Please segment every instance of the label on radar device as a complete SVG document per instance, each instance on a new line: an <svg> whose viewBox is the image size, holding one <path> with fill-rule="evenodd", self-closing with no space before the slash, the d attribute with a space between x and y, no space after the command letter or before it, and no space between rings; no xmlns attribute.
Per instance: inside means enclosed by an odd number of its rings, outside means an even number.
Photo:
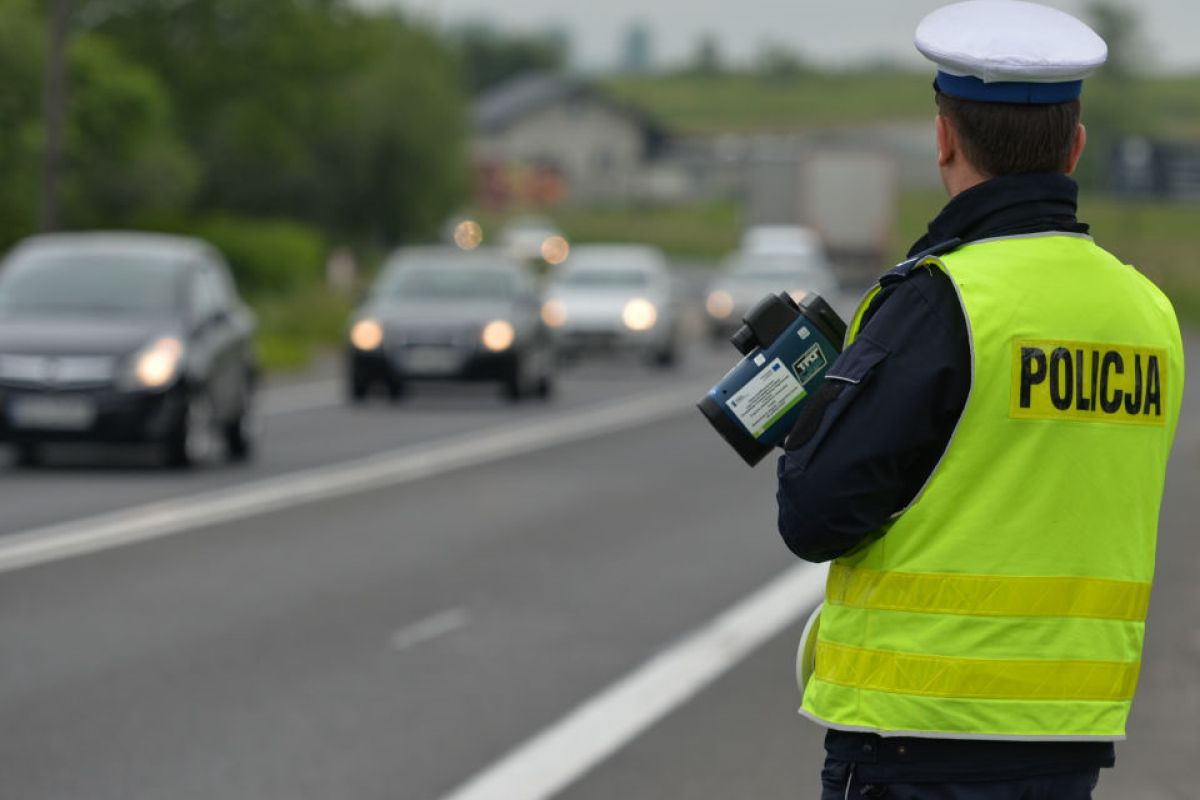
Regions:
<svg viewBox="0 0 1200 800"><path fill-rule="evenodd" d="M777 358L770 362L727 401L727 407L754 437L760 436L804 398L808 394L800 382L784 364Z"/></svg>

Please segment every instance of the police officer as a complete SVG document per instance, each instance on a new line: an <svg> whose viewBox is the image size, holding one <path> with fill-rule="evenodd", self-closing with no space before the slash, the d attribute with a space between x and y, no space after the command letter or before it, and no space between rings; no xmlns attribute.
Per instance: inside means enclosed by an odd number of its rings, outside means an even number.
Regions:
<svg viewBox="0 0 1200 800"><path fill-rule="evenodd" d="M824 797L1088 799L1101 768L1114 765L1113 742L1122 739L1138 675L1165 469L1181 403L1185 365L1178 325L1169 301L1149 280L1102 249L1076 217L1077 185L1069 178L1087 143L1079 103L1083 79L1106 60L1106 45L1086 24L1055 9L1015 0L974 0L943 7L920 23L915 46L935 64L937 161L950 200L902 265L887 273L856 312L843 353L787 439L778 469L779 530L790 548L807 561L832 561L824 605L811 629L802 713L827 728Z"/></svg>

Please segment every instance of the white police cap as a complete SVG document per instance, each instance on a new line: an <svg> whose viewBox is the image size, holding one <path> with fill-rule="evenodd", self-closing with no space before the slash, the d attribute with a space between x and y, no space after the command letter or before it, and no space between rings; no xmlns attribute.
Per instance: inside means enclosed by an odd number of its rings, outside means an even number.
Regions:
<svg viewBox="0 0 1200 800"><path fill-rule="evenodd" d="M1075 17L1047 6L1021 0L968 0L940 8L923 19L914 35L916 48L939 67L936 86L945 94L976 101L1027 104L1045 104L1066 102L1080 97L1083 79L1102 66L1107 57L1107 45L1091 28Z"/></svg>

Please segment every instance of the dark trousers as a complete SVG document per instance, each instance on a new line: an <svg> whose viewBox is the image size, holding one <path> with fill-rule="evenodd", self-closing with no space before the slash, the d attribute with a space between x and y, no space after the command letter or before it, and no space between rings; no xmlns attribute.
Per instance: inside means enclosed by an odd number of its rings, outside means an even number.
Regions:
<svg viewBox="0 0 1200 800"><path fill-rule="evenodd" d="M868 783L861 780L854 774L854 765L831 760L827 760L822 776L823 793L820 800L861 800L865 798L884 798L888 800L1090 800L1099 777L1099 768L1057 775L996 781L916 783L889 782L885 783Z"/></svg>

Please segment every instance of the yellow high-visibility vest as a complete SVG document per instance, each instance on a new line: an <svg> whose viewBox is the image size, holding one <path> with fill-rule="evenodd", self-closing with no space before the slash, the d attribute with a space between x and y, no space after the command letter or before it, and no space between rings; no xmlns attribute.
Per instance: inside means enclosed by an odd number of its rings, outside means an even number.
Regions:
<svg viewBox="0 0 1200 800"><path fill-rule="evenodd" d="M998 739L1122 739L1138 677L1165 471L1181 405L1185 371L1180 331L1170 302L1149 280L1081 235L1049 234L975 242L917 267L943 270L956 286L968 324L973 359L969 399L943 458L916 499L864 546L832 563L816 639L814 670L806 683L801 713L831 728L895 735ZM848 341L857 335L870 295L852 323Z"/></svg>

